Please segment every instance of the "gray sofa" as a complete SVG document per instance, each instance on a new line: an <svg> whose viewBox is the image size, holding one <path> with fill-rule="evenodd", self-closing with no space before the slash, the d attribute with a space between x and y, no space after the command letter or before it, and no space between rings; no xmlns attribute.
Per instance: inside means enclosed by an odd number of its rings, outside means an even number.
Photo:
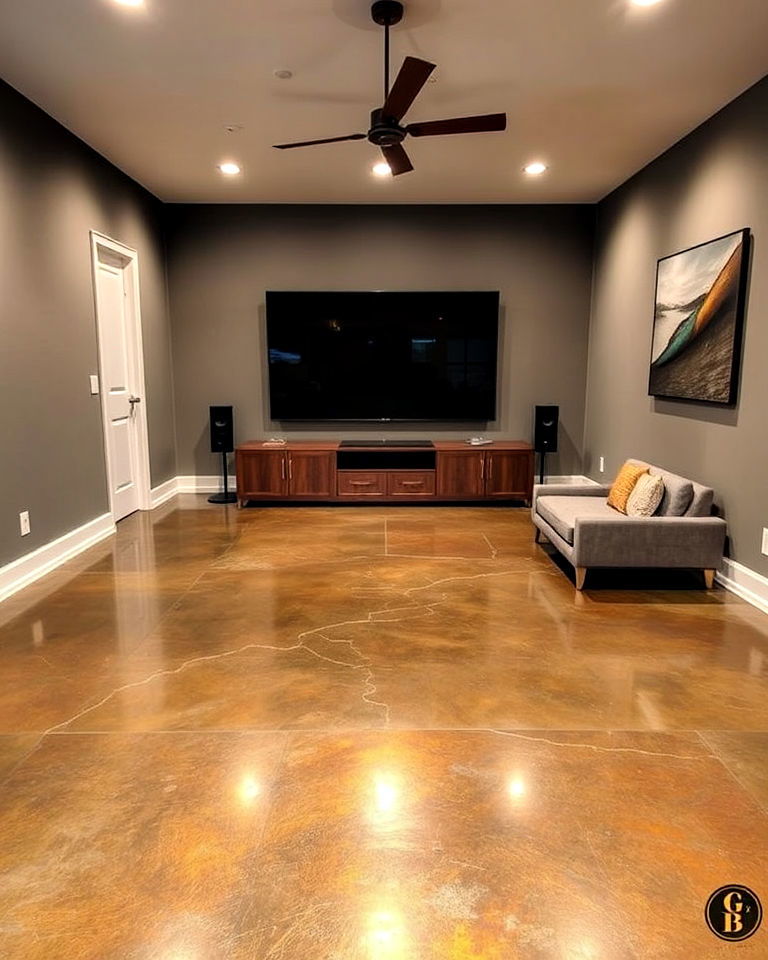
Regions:
<svg viewBox="0 0 768 960"><path fill-rule="evenodd" d="M536 485L533 490L532 519L536 529L536 542L543 536L575 567L577 589L582 590L588 569L598 567L698 568L703 571L707 588L711 588L723 554L727 526L723 519L712 515L713 493L712 489L648 464L650 473L660 475L665 483L665 494L657 513L649 518L628 517L607 505L608 485Z"/></svg>

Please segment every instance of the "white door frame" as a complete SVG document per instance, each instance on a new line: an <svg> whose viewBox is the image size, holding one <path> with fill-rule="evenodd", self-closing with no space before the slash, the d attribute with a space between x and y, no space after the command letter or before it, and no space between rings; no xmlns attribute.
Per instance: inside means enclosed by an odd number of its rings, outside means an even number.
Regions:
<svg viewBox="0 0 768 960"><path fill-rule="evenodd" d="M92 229L90 233L92 272L97 339L99 346L99 387L104 437L104 449L110 501L110 510L113 514L111 468L108 451L108 422L103 379L103 361L101 353L102 340L97 291L99 263L108 263L113 266L118 265L123 269L130 334L127 339L129 369L132 381L131 387L140 398L135 414L136 429L133 435L132 455L137 471L138 506L140 510L151 510L151 489L147 417L147 401L145 385L141 315L140 304L139 263L137 251Z"/></svg>

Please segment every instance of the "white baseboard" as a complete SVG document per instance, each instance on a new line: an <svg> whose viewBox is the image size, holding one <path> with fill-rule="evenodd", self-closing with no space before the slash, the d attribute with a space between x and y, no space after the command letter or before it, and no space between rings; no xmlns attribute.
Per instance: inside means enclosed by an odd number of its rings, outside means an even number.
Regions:
<svg viewBox="0 0 768 960"><path fill-rule="evenodd" d="M0 602L25 587L83 551L114 533L116 528L111 514L104 514L0 568Z"/></svg>
<svg viewBox="0 0 768 960"><path fill-rule="evenodd" d="M212 493L219 492L221 488L221 478L217 475L189 475L185 476L179 476L155 489L159 491L175 481L175 488L156 504L154 500L155 490L152 491L153 497L152 504L153 508L168 499L175 493ZM564 475L560 476L545 476L545 484L580 484L593 485L597 482L585 476L575 475ZM236 491L236 477L232 474L228 474L228 490Z"/></svg>
<svg viewBox="0 0 768 960"><path fill-rule="evenodd" d="M178 477L173 477L163 483L151 489L150 493L151 499L151 509L155 509L173 497L178 491Z"/></svg>
<svg viewBox="0 0 768 960"><path fill-rule="evenodd" d="M221 480L220 476L214 475L210 476L202 475L192 475L188 476L180 476L176 478L178 484L177 489L179 493L215 493L220 491L221 487ZM236 481L235 476L230 474L228 477L228 491L236 491Z"/></svg>
<svg viewBox="0 0 768 960"><path fill-rule="evenodd" d="M174 492L183 493L216 493L221 489L221 480L219 475L188 475L175 478L177 485ZM597 482L582 475L564 475L560 476L545 476L545 484L578 484L593 485ZM236 477L232 474L228 475L228 488L231 492L236 490ZM153 507L156 505L153 498ZM167 481L170 485L173 481ZM165 499L173 495L169 494Z"/></svg>
<svg viewBox="0 0 768 960"><path fill-rule="evenodd" d="M597 485L597 482L585 476L579 475L545 475L544 480L545 484L562 484L585 485ZM535 482L539 482L536 475Z"/></svg>
<svg viewBox="0 0 768 960"><path fill-rule="evenodd" d="M733 560L724 558L721 568L716 575L716 581L727 589L764 612L768 614L768 579L762 575Z"/></svg>
<svg viewBox="0 0 768 960"><path fill-rule="evenodd" d="M215 493L221 489L221 480L219 475L188 475L175 478L177 486L174 492L185 493ZM575 484L595 485L597 482L585 476L577 475L553 475L545 477L545 484ZM236 477L232 474L228 475L228 488L231 492L236 490ZM163 499L167 499L174 494L170 494ZM153 507L156 505L153 497ZM174 481L166 481L170 484Z"/></svg>

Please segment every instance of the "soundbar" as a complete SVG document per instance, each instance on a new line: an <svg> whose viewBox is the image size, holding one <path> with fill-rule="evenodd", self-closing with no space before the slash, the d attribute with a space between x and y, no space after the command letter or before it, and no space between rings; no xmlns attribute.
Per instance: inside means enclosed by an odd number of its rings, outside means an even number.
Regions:
<svg viewBox="0 0 768 960"><path fill-rule="evenodd" d="M408 440L382 439L380 440L342 440L338 446L343 447L380 447L384 446L418 448L434 448L434 443L430 440Z"/></svg>

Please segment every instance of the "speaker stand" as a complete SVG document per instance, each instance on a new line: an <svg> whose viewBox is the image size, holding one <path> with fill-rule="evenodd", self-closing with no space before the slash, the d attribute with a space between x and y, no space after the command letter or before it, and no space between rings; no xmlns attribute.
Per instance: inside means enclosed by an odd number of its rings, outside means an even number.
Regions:
<svg viewBox="0 0 768 960"><path fill-rule="evenodd" d="M228 481L227 458L226 452L222 452L222 460L223 492L212 495L208 498L208 502L218 504L236 503L237 499L237 495L228 491Z"/></svg>
<svg viewBox="0 0 768 960"><path fill-rule="evenodd" d="M545 463L546 451L542 449L540 452L540 458L539 481L540 484L544 484L545 467Z"/></svg>

